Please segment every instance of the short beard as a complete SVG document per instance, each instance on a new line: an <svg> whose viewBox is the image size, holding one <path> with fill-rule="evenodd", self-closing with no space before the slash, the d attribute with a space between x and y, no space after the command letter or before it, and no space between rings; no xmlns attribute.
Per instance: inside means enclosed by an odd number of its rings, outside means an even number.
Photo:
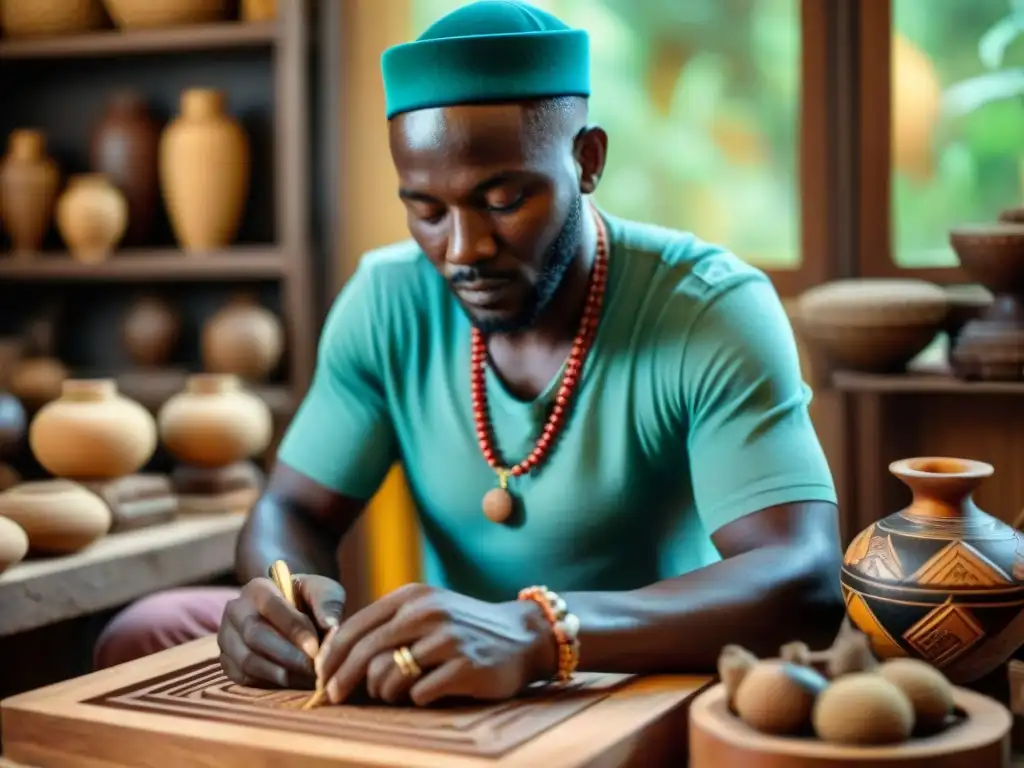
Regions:
<svg viewBox="0 0 1024 768"><path fill-rule="evenodd" d="M485 334L511 334L520 333L533 328L556 294L570 266L578 254L582 238L583 195L577 194L571 205L565 221L558 235L546 251L544 260L537 280L519 313L511 318L501 319L472 319L473 325Z"/></svg>

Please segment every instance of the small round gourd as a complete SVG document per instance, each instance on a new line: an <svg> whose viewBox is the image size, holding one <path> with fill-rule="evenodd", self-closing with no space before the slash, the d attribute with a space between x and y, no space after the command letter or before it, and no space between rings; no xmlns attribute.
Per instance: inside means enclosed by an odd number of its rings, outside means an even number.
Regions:
<svg viewBox="0 0 1024 768"><path fill-rule="evenodd" d="M953 687L949 680L936 668L922 660L907 658L897 658L885 662L877 670L878 674L901 689L913 706L916 725L923 729L934 731L942 728L953 710Z"/></svg>
<svg viewBox="0 0 1024 768"><path fill-rule="evenodd" d="M847 674L831 683L818 697L813 709L813 723L815 732L822 740L833 743L852 745L881 745L902 743L909 738L914 726L914 711L910 700L897 686L878 674L863 672Z"/></svg>
<svg viewBox="0 0 1024 768"><path fill-rule="evenodd" d="M784 735L794 734L805 728L810 721L815 699L814 694L787 674L783 667L783 662L773 661L761 661L746 673L736 692L734 703L735 709L740 718L754 729L767 734Z"/></svg>

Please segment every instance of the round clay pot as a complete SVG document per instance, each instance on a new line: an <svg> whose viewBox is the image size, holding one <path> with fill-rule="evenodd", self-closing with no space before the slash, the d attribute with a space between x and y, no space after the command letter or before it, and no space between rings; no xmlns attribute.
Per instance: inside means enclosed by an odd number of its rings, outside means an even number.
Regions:
<svg viewBox="0 0 1024 768"><path fill-rule="evenodd" d="M24 409L20 401L12 395L0 390L0 458L7 457L18 445L25 432L26 422L26 417Z"/></svg>
<svg viewBox="0 0 1024 768"><path fill-rule="evenodd" d="M266 378L279 362L283 351L283 330L280 322L274 314L262 306L251 296L242 294L233 298L229 304L214 314L203 327L201 343L203 364L206 371L214 373L230 373L249 380L261 380Z"/></svg>
<svg viewBox="0 0 1024 768"><path fill-rule="evenodd" d="M1020 532L978 508L971 498L976 487L994 472L992 466L982 462L943 457L923 457L893 462L889 470L912 490L911 505L869 526L854 539L846 552L840 578L849 617L853 624L868 636L875 654L882 658L908 656L920 658L941 670L954 683L967 684L978 680L1000 667L1024 642L1024 556Z"/></svg>
<svg viewBox="0 0 1024 768"><path fill-rule="evenodd" d="M228 0L103 0L109 14L120 29L132 29L155 28L206 23L225 20L230 5Z"/></svg>
<svg viewBox="0 0 1024 768"><path fill-rule="evenodd" d="M181 114L166 127L160 139L159 162L161 189L175 237L183 249L189 252L207 252L225 247L235 239L242 219L250 182L250 149L248 137L237 121L225 113L225 96L222 91L211 89L190 89L181 95Z"/></svg>
<svg viewBox="0 0 1024 768"><path fill-rule="evenodd" d="M825 355L833 366L847 370L881 372L900 371L933 340L942 327L948 312L948 300L942 288L924 281L912 279L856 279L835 281L811 288L799 297L795 321L801 335Z"/></svg>
<svg viewBox="0 0 1024 768"><path fill-rule="evenodd" d="M32 421L29 430L29 440L32 451L41 465L56 477L79 479L111 479L135 473L150 459L156 448L157 437L154 419L147 410L137 403L119 394L114 380L81 380L67 379L63 384L61 397L41 408Z"/></svg>
<svg viewBox="0 0 1024 768"><path fill-rule="evenodd" d="M128 219L128 209L124 195L102 174L83 174L70 177L67 187L57 202L56 217L59 230L73 258L84 263L97 263L109 257L124 235Z"/></svg>
<svg viewBox="0 0 1024 768"><path fill-rule="evenodd" d="M179 337L181 326L181 315L167 302L155 296L146 296L134 303L125 317L123 325L123 336L129 355L135 364L144 367L158 367L164 365L170 357Z"/></svg>
<svg viewBox="0 0 1024 768"><path fill-rule="evenodd" d="M253 22L274 20L277 16L277 0L242 0L241 5L241 17L244 21Z"/></svg>
<svg viewBox="0 0 1024 768"><path fill-rule="evenodd" d="M66 480L58 479L23 483L0 494L0 515L13 521L25 530L31 550L45 553L68 553L78 551L105 535L113 524L110 507L98 496L79 484Z"/></svg>
<svg viewBox="0 0 1024 768"><path fill-rule="evenodd" d="M159 127L151 116L145 101L139 93L126 91L114 95L108 102L107 110L95 128L92 139L91 152L93 170L104 174L125 196L128 209L128 224L123 242L124 246L137 246L147 243L152 232L159 201L158 166Z"/></svg>
<svg viewBox="0 0 1024 768"><path fill-rule="evenodd" d="M5 517L0 517L0 573L21 561L27 553L29 548L28 536L22 527L12 520Z"/></svg>
<svg viewBox="0 0 1024 768"><path fill-rule="evenodd" d="M46 155L45 137L40 131L23 129L11 132L7 152L0 162L0 221L11 240L13 250L16 256L31 256L41 249L45 236L51 225L60 179L59 171L55 162Z"/></svg>
<svg viewBox="0 0 1024 768"><path fill-rule="evenodd" d="M238 378L230 375L199 374L188 377L184 391L171 397L161 408L157 418L161 439L168 451L181 461L194 466L211 468L226 466L259 454L269 445L272 435L272 418L268 406L258 397L242 388Z"/></svg>
<svg viewBox="0 0 1024 768"><path fill-rule="evenodd" d="M68 376L68 370L59 360L49 357L30 357L19 360L15 365L8 380L8 390L29 408L33 409L58 398L64 382Z"/></svg>
<svg viewBox="0 0 1024 768"><path fill-rule="evenodd" d="M83 33L103 27L106 17L100 0L0 0L0 24L2 24L4 36L9 38L51 36Z"/></svg>

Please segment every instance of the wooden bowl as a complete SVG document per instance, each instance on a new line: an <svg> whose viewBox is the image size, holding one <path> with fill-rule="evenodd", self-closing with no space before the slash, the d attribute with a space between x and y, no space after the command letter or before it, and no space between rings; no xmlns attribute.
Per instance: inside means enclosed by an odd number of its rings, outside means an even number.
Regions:
<svg viewBox="0 0 1024 768"><path fill-rule="evenodd" d="M690 768L721 768L735 766L745 768L954 768L991 766L995 768L1008 764L1012 719L1008 710L996 701L962 688L954 688L954 702L963 719L937 735L918 738L896 746L856 747L831 744L806 737L780 737L763 734L749 727L727 708L725 687L719 684L699 695L691 705L689 719Z"/></svg>

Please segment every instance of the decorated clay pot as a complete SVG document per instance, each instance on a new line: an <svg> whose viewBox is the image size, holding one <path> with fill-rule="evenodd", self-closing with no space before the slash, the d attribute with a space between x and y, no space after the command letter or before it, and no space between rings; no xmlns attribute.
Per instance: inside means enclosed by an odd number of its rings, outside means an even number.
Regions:
<svg viewBox="0 0 1024 768"><path fill-rule="evenodd" d="M225 19L230 4L228 0L102 0L109 14L120 29L132 29L159 28L219 21Z"/></svg>
<svg viewBox="0 0 1024 768"><path fill-rule="evenodd" d="M154 419L147 410L137 403L119 394L114 380L80 380L68 379L63 384L61 397L47 404L36 414L29 427L29 440L32 451L41 465L56 477L93 480L115 478L136 473L155 452L157 437Z"/></svg>
<svg viewBox="0 0 1024 768"><path fill-rule="evenodd" d="M948 312L948 299L940 286L916 279L858 279L835 281L811 288L800 296L795 319L800 334L823 353L834 367L859 371L888 372L900 371L933 340L942 327Z"/></svg>
<svg viewBox="0 0 1024 768"><path fill-rule="evenodd" d="M845 555L840 578L848 615L853 623L870 638L874 652L881 658L908 656L921 658L941 670L953 683L964 684L978 680L1004 663L1024 642L1024 553L1018 531L978 508L971 497L981 480L992 475L993 467L982 462L940 457L907 459L890 464L890 471L911 488L911 505L868 527L853 540Z"/></svg>
<svg viewBox="0 0 1024 768"><path fill-rule="evenodd" d="M27 535L29 546L32 550L47 553L70 553L81 549L108 533L112 523L112 516L109 506L98 496L79 484L65 479L23 483L0 494L0 517L8 518L19 525Z"/></svg>
<svg viewBox="0 0 1024 768"><path fill-rule="evenodd" d="M12 520L5 517L0 517L0 573L23 559L29 550L29 541L26 533L22 527Z"/></svg>
<svg viewBox="0 0 1024 768"><path fill-rule="evenodd" d="M105 16L100 0L0 0L0 24L2 24L4 36L9 38L51 36L83 33L103 27Z"/></svg>
<svg viewBox="0 0 1024 768"><path fill-rule="evenodd" d="M263 380L279 363L283 350L283 331L279 319L271 312L259 304L255 298L241 293L211 317L204 326L201 339L202 355L205 370L212 373L229 373L251 380Z"/></svg>
<svg viewBox="0 0 1024 768"><path fill-rule="evenodd" d="M128 223L123 245L137 246L147 243L151 234L158 206L159 195L158 172L158 153L159 127L150 114L144 99L136 92L126 91L117 94L109 100L106 112L94 129L91 146L91 155L93 170L104 174L125 195L128 211Z"/></svg>
<svg viewBox="0 0 1024 768"><path fill-rule="evenodd" d="M226 466L262 453L269 445L272 435L272 418L268 406L258 397L242 388L238 378L230 375L199 374L188 377L184 391L170 398L158 412L158 423L161 440L168 451L181 461L194 466L212 468Z"/></svg>
<svg viewBox="0 0 1024 768"><path fill-rule="evenodd" d="M190 89L181 95L181 114L166 127L160 139L159 166L162 193L176 239L186 251L201 252L223 248L233 241L240 226L250 183L250 148L247 135L237 121L225 112L225 93L212 89Z"/></svg>
<svg viewBox="0 0 1024 768"><path fill-rule="evenodd" d="M127 225L128 209L124 195L102 174L83 174L70 177L67 187L58 200L56 212L56 219L60 233L68 247L72 257L84 263L96 263L109 257L124 235Z"/></svg>
<svg viewBox="0 0 1024 768"><path fill-rule="evenodd" d="M154 296L146 296L134 303L125 317L122 330L125 344L131 359L138 365L144 367L158 367L167 362L178 340L181 327L181 316L168 302Z"/></svg>
<svg viewBox="0 0 1024 768"><path fill-rule="evenodd" d="M30 255L39 251L52 222L54 207L60 180L57 164L46 155L45 137L40 131L23 129L12 132L9 139L7 152L0 162L0 220L11 241L15 255Z"/></svg>

